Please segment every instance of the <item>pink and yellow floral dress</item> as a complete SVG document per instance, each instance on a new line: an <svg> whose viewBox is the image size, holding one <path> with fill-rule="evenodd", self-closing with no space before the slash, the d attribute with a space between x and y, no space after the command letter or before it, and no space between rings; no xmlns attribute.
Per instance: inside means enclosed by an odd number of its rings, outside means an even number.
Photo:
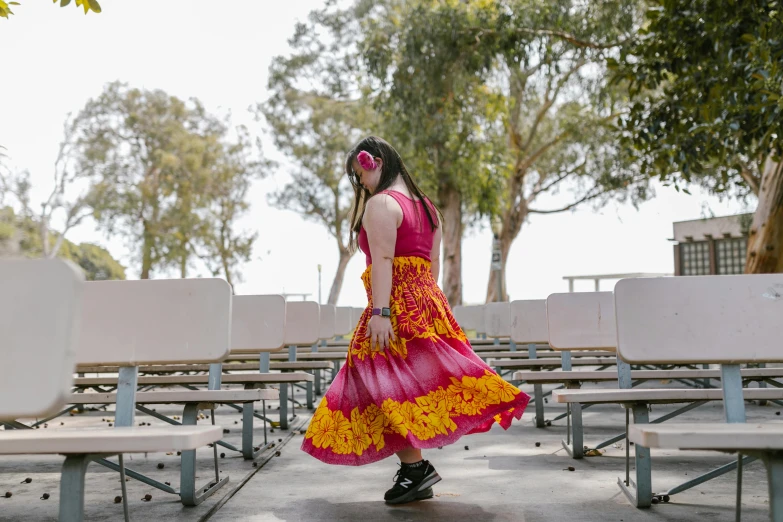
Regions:
<svg viewBox="0 0 783 522"><path fill-rule="evenodd" d="M417 448L434 448L456 442L462 435L488 431L495 421L507 430L513 419L520 419L531 397L501 378L474 353L465 335L455 320L445 297L432 276L430 255L434 235L420 200L415 201L397 191L383 191L398 202L403 210L403 221L398 229L393 266L391 301L391 320L397 339L384 351L371 352L367 329L373 306L370 271L371 261L366 234L362 228L358 242L367 259L367 268L362 276L369 303L358 324L348 349L347 359L313 415L302 446L304 451L329 464L360 465L376 462L410 446Z"/></svg>

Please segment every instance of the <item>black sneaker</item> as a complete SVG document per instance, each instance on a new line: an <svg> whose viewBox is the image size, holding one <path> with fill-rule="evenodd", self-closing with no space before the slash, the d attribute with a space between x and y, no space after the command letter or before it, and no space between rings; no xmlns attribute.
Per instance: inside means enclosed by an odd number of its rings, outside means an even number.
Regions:
<svg viewBox="0 0 783 522"><path fill-rule="evenodd" d="M385 493L384 500L389 504L400 504L422 499L430 498L433 496L431 487L442 479L431 464L425 460L419 466L413 467L403 464L397 472L395 476L396 485Z"/></svg>
<svg viewBox="0 0 783 522"><path fill-rule="evenodd" d="M430 487L423 490L419 491L416 497L416 500L420 500L429 499L433 498L434 494L433 489Z"/></svg>

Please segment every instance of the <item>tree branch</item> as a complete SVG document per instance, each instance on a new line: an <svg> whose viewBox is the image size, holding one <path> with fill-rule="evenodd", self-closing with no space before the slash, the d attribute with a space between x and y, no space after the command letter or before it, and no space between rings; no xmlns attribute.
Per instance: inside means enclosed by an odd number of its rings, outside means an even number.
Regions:
<svg viewBox="0 0 783 522"><path fill-rule="evenodd" d="M521 173L526 172L535 162L541 156L550 149L565 139L571 132L570 130L566 130L548 142L544 144L532 154L525 159L520 166L517 167L516 172L517 177Z"/></svg>
<svg viewBox="0 0 783 522"><path fill-rule="evenodd" d="M620 41L603 44L583 40L572 34L563 31L542 29L522 28L518 28L511 31L513 33L529 34L535 36L550 36L564 40L577 47L604 50L614 48L626 44L634 37L630 36ZM476 31L475 38L478 43L480 39L485 34L497 35L498 31L479 28L471 28L472 31Z"/></svg>
<svg viewBox="0 0 783 522"><path fill-rule="evenodd" d="M41 205L42 209L41 214L42 219L51 215L53 208L53 202L58 194L62 195L65 189L66 171L61 166L65 159L68 142L70 135L68 127L68 120L63 124L64 130L64 139L60 142L57 156L54 163L53 189L46 201Z"/></svg>
<svg viewBox="0 0 783 522"><path fill-rule="evenodd" d="M560 92L565 84L575 72L586 64L584 57L580 57L572 68L560 79L552 92L551 84L547 85L544 104L539 111L532 126L526 142L521 150L526 151L532 143L537 133L538 126L554 103L559 95Z"/></svg>
<svg viewBox="0 0 783 522"><path fill-rule="evenodd" d="M511 80L509 88L509 97L512 101L509 120L511 140L514 146L522 151L521 138L518 126L522 105L522 94L525 91L529 78L539 70L544 64L543 60L533 67L517 73L510 72ZM520 94L516 95L511 94L515 90ZM510 71L513 67L509 67Z"/></svg>
<svg viewBox="0 0 783 522"><path fill-rule="evenodd" d="M543 185L544 177L540 177L534 186L529 197L525 199L528 205L540 194L546 192L552 188L553 186L562 181L569 176L585 168L587 161L586 159L572 169L566 171L546 185Z"/></svg>
<svg viewBox="0 0 783 522"><path fill-rule="evenodd" d="M589 48L601 50L609 49L623 45L632 39L631 35L625 39L619 41L606 44L598 44L593 42L582 40L571 34L562 31L537 29L521 28L515 31L527 34L531 34L541 36L553 36L564 40L575 46L583 48Z"/></svg>
<svg viewBox="0 0 783 522"><path fill-rule="evenodd" d="M760 189L761 180L760 177L755 175L750 169L743 165L740 169L740 175L745 182L746 182L753 193L758 196Z"/></svg>
<svg viewBox="0 0 783 522"><path fill-rule="evenodd" d="M549 214L558 213L570 210L583 203L601 196L607 194L611 190L605 189L591 194L589 193L583 197L576 201L564 207L558 209L546 210L528 209L528 213L543 214Z"/></svg>

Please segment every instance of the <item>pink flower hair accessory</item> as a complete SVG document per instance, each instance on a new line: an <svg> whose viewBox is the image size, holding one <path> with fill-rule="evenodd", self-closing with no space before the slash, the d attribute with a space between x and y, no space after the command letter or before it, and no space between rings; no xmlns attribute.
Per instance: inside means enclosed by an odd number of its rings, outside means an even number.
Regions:
<svg viewBox="0 0 783 522"><path fill-rule="evenodd" d="M374 170L378 167L372 156L366 151L360 151L357 156L357 160L361 167L366 170Z"/></svg>

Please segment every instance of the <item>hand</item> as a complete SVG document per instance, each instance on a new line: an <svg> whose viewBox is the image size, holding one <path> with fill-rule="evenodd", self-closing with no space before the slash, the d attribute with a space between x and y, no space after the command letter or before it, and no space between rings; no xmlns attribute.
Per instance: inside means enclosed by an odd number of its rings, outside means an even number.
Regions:
<svg viewBox="0 0 783 522"><path fill-rule="evenodd" d="M390 318L376 315L369 320L367 331L367 336L370 340L370 345L371 351L381 351L390 347L390 343L395 340L395 337Z"/></svg>

